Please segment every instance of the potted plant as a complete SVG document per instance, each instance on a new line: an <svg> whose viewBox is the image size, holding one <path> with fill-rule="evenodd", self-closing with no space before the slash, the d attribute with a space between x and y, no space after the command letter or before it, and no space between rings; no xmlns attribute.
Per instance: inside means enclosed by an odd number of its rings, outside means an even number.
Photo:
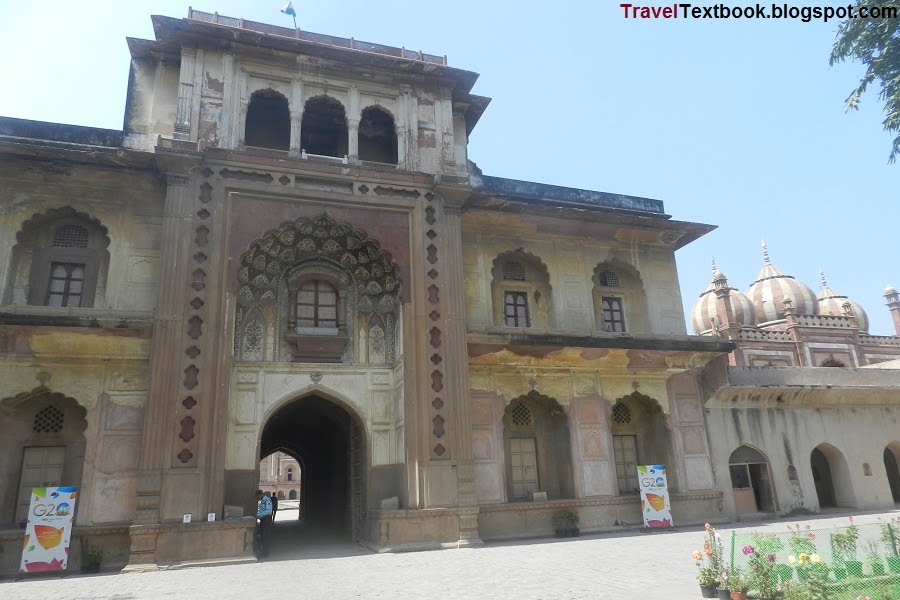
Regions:
<svg viewBox="0 0 900 600"><path fill-rule="evenodd" d="M574 537L579 536L580 532L578 526L580 519L575 512L568 508L562 508L555 512L553 516L553 521L557 537Z"/></svg>
<svg viewBox="0 0 900 600"><path fill-rule="evenodd" d="M900 518L895 518L881 525L881 541L887 546L888 550L887 562L890 573L900 573Z"/></svg>
<svg viewBox="0 0 900 600"><path fill-rule="evenodd" d="M866 552L867 560L873 575L876 576L880 576L885 574L885 566L880 554L878 542L870 541L866 543Z"/></svg>
<svg viewBox="0 0 900 600"><path fill-rule="evenodd" d="M731 600L731 594L728 588L729 574L726 570L718 574L717 581L718 581L717 596L719 600Z"/></svg>
<svg viewBox="0 0 900 600"><path fill-rule="evenodd" d="M855 577L862 577L862 562L856 559L857 545L859 534L859 529L853 524L851 516L850 521L850 526L844 531L831 534L832 555L837 569L842 564L845 569L848 576ZM837 571L835 576L838 577Z"/></svg>
<svg viewBox="0 0 900 600"><path fill-rule="evenodd" d="M768 600L772 600L776 595L775 557L774 553L764 553L752 545L748 545L743 548L744 555L748 556L750 568L749 580L750 586L758 592L758 598ZM771 545L766 545L767 550L771 548Z"/></svg>
<svg viewBox="0 0 900 600"><path fill-rule="evenodd" d="M718 582L716 570L709 566L708 562L704 562L703 555L698 551L693 551L692 556L698 569L697 579L701 590L701 594L703 598L717 598L717 593L716 587Z"/></svg>
<svg viewBox="0 0 900 600"><path fill-rule="evenodd" d="M724 587L730 592L729 600L747 600L750 587L750 582L746 577L742 575L738 569L733 568L727 577L724 583Z"/></svg>
<svg viewBox="0 0 900 600"><path fill-rule="evenodd" d="M81 573L98 573L100 569L104 556L104 551L102 547L98 546L92 546L86 538L81 538L80 542L81 550Z"/></svg>

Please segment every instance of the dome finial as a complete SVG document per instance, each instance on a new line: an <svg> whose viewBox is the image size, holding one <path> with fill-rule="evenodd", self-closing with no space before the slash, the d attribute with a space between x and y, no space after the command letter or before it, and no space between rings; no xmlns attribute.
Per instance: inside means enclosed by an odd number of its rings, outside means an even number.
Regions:
<svg viewBox="0 0 900 600"><path fill-rule="evenodd" d="M765 264L771 264L770 259L768 254L767 245L764 239L763 238L762 243L763 256Z"/></svg>
<svg viewBox="0 0 900 600"><path fill-rule="evenodd" d="M822 287L823 289L828 287L827 284L826 277L823 269L820 265L820 271L821 281Z"/></svg>
<svg viewBox="0 0 900 600"><path fill-rule="evenodd" d="M714 276L718 271L714 255L712 258L712 272Z"/></svg>

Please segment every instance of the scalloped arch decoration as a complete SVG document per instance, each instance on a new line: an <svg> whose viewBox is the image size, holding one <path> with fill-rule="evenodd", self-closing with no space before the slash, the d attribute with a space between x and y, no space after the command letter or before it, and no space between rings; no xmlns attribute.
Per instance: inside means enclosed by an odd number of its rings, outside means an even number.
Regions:
<svg viewBox="0 0 900 600"><path fill-rule="evenodd" d="M241 258L238 275L237 303L242 306L273 305L277 302L277 290L279 281L290 267L299 262L310 259L324 259L339 264L352 274L358 297L359 311L365 313L376 311L388 313L399 307L401 286L399 270L389 251L382 248L378 240L369 237L365 231L344 223L337 223L327 213L314 218L304 218L284 223L253 242Z"/></svg>
<svg viewBox="0 0 900 600"><path fill-rule="evenodd" d="M23 222L16 235L17 243L23 243L27 238L29 233L39 228L45 224L60 219L67 218L78 219L86 221L99 230L103 235L104 244L102 248L108 248L110 241L108 229L100 220L83 212L77 211L70 206L65 206L58 208L52 208L33 215L28 219Z"/></svg>
<svg viewBox="0 0 900 600"><path fill-rule="evenodd" d="M502 279L502 266L505 261L510 260L523 260L529 263L537 269L543 276L546 283L549 284L550 280L549 270L547 266L540 257L530 252L525 251L523 247L518 249L505 251L496 256L492 264L492 269L491 273L494 280Z"/></svg>

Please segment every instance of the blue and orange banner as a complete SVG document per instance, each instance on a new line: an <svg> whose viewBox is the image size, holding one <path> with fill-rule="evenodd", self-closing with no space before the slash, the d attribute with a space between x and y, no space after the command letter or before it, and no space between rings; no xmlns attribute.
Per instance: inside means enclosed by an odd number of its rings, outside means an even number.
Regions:
<svg viewBox="0 0 900 600"><path fill-rule="evenodd" d="M32 489L27 525L23 543L23 550L19 573L58 571L65 570L67 566L77 492L77 488L73 486L64 487L45 487Z"/></svg>
<svg viewBox="0 0 900 600"><path fill-rule="evenodd" d="M664 465L645 465L637 467L643 518L646 527L656 528L673 527L670 502L667 484L666 470Z"/></svg>

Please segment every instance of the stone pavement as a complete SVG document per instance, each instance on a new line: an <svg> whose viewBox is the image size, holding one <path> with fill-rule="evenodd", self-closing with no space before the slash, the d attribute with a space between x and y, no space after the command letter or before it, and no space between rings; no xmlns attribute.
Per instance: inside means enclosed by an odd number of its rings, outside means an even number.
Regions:
<svg viewBox="0 0 900 600"><path fill-rule="evenodd" d="M279 524L281 537L272 554L283 558L258 563L129 574L109 574L0 582L0 597L5 600L54 598L59 600L244 599L308 598L334 600L354 598L393 599L453 599L460 598L577 599L582 598L620 600L656 598L677 599L699 598L691 552L702 547L702 527L692 527L663 532L635 531L562 540L538 540L487 544L481 548L394 554L376 554L354 544L321 539L290 543L284 534L294 523ZM747 530L784 532L793 519L736 525ZM808 521L815 528L847 525L844 513L830 513ZM900 512L856 515L855 521L860 524L900 514Z"/></svg>

